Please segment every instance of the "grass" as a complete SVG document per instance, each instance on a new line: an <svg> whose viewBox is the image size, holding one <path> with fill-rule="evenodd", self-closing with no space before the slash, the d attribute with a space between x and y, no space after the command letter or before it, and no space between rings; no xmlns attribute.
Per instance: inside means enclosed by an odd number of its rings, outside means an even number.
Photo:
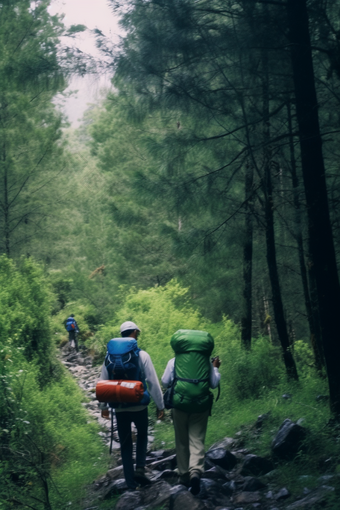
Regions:
<svg viewBox="0 0 340 510"><path fill-rule="evenodd" d="M304 487L311 490L321 485L320 476L329 474L340 473L340 426L331 423L328 402L323 400L317 401L316 397L320 394L327 394L327 387L325 381L316 376L303 379L298 383L281 383L275 388L265 391L263 395L257 399L236 400L229 395L227 388L223 390L224 394L220 401L214 404L212 415L209 419L206 441L206 449L219 440L225 437L237 437L242 447L255 454L267 457L271 456L271 443L284 419L288 418L298 422L307 429L307 436L302 450L293 461L275 461L276 465L270 484L278 489L286 486L294 498L302 495ZM169 411L165 421L155 425L155 448L174 448L174 434ZM335 492L329 494L325 508L337 510L340 493L340 478L328 483L335 488ZM254 426L259 415L269 413L260 430ZM281 396L288 393L292 396L286 400Z"/></svg>

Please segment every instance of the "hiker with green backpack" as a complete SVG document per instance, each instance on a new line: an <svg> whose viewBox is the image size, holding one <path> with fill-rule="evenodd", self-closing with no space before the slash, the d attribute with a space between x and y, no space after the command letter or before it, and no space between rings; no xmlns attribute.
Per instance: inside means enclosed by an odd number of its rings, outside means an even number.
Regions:
<svg viewBox="0 0 340 510"><path fill-rule="evenodd" d="M214 347L214 341L211 335L207 332L191 330L178 330L172 337L170 343L176 357L169 361L161 380L163 385L168 388L164 398L167 408L173 408L173 420L175 433L177 464L181 483L190 486L192 495L197 495L200 490L200 479L204 469L204 463L205 451L204 444L209 416L212 408L213 396L210 390L218 387L220 380L220 374L218 369L221 363L218 357L211 360L210 357Z"/></svg>

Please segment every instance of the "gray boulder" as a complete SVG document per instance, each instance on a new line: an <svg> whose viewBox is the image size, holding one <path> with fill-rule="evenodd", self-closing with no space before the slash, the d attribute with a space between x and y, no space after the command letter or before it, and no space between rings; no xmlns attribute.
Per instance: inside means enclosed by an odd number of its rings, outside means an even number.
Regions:
<svg viewBox="0 0 340 510"><path fill-rule="evenodd" d="M108 499L118 494L122 494L123 492L127 491L128 487L126 483L125 479L118 479L109 484L105 489L103 493L103 499Z"/></svg>
<svg viewBox="0 0 340 510"><path fill-rule="evenodd" d="M196 510L206 510L205 504L199 499L195 497L188 491L182 491L177 494L171 498L170 503L170 510L181 510L185 509Z"/></svg>
<svg viewBox="0 0 340 510"><path fill-rule="evenodd" d="M207 470L214 466L219 466L229 471L233 469L237 463L237 458L229 451L222 448L215 448L217 449L210 450L206 453L205 462L205 469Z"/></svg>
<svg viewBox="0 0 340 510"><path fill-rule="evenodd" d="M160 507L164 504L170 500L171 494L171 485L164 481L160 481L148 486L142 490L142 501L143 505L149 508L155 508Z"/></svg>
<svg viewBox="0 0 340 510"><path fill-rule="evenodd" d="M129 491L124 494L121 497L117 503L115 507L115 510L134 510L139 507L141 506L142 500L142 496L141 491Z"/></svg>
<svg viewBox="0 0 340 510"><path fill-rule="evenodd" d="M306 436L306 429L288 419L286 419L282 424L277 434L272 443L272 453L281 459L293 459L301 447L302 443Z"/></svg>
<svg viewBox="0 0 340 510"><path fill-rule="evenodd" d="M258 476L263 475L273 470L273 465L271 461L265 458L257 456L252 454L249 454L245 456L243 464L241 468L241 473L243 476L252 475Z"/></svg>
<svg viewBox="0 0 340 510"><path fill-rule="evenodd" d="M245 477L245 481L242 487L242 491L247 492L253 492L257 491L266 487L267 486L258 479L254 477Z"/></svg>

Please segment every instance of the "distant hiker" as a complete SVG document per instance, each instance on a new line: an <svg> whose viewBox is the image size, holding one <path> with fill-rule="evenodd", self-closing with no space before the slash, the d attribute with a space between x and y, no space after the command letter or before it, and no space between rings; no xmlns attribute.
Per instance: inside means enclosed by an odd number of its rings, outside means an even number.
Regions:
<svg viewBox="0 0 340 510"><path fill-rule="evenodd" d="M75 319L74 318L74 314L72 314L66 319L65 324L65 329L68 331L69 335L69 344L72 348L74 341L74 344L76 352L78 352L78 338L79 328Z"/></svg>
<svg viewBox="0 0 340 510"><path fill-rule="evenodd" d="M209 389L218 387L220 379L220 374L218 369L221 363L218 357L211 361L210 356L214 347L214 341L210 334L202 331L184 330L178 330L172 337L170 342L176 356L169 361L161 380L163 385L171 388L171 399L173 410L173 420L175 433L177 464L181 483L191 487L192 494L197 495L200 490L200 477L204 470L204 463L205 451L204 444L209 416L211 412L213 396Z"/></svg>
<svg viewBox="0 0 340 510"><path fill-rule="evenodd" d="M121 448L121 454L125 479L129 489L135 490L139 483L145 485L152 482L145 476L145 470L148 436L148 410L147 406L150 400L149 392L157 406L157 419L164 419L164 406L162 393L155 369L148 353L138 348L137 341L141 329L134 323L126 320L120 327L120 331L123 338L113 338L107 345L108 351L101 372L100 380L125 380L131 382L124 385L124 381L120 384L119 395L122 396L124 390L129 391L128 386L132 386L134 381L141 381L144 386L144 392L142 400L135 404L120 401L120 403L110 403L111 408L115 408L118 432ZM134 473L131 426L133 422L137 429L136 462L136 469Z"/></svg>

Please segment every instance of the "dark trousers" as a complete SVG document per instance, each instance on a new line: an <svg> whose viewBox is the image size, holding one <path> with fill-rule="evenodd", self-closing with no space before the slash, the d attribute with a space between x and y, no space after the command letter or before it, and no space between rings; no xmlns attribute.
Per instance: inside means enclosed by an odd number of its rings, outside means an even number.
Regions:
<svg viewBox="0 0 340 510"><path fill-rule="evenodd" d="M143 411L121 412L116 412L117 427L121 448L121 453L125 479L127 484L130 489L136 488L137 484L134 480L133 455L131 424L134 423L137 429L136 462L136 467L145 467L146 459L148 436L148 411L146 407Z"/></svg>
<svg viewBox="0 0 340 510"><path fill-rule="evenodd" d="M77 353L78 351L78 336L76 331L74 330L72 330L68 332L69 334L69 342L71 343L73 339L74 341L75 345L75 349Z"/></svg>

